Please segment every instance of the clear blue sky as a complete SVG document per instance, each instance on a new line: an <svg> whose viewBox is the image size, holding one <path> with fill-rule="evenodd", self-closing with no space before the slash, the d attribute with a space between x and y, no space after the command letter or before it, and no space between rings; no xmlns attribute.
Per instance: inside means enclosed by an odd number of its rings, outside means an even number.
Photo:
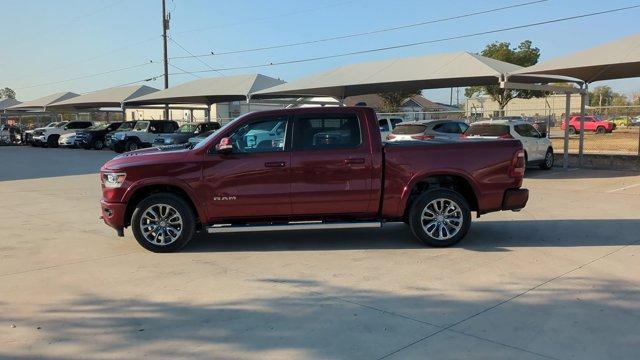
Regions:
<svg viewBox="0 0 640 360"><path fill-rule="evenodd" d="M25 101L59 91L87 92L139 80L163 73L161 62L93 77L40 86L33 85L62 81L140 64L153 60L157 62L162 58L160 0L23 0L2 2L2 25L4 29L0 54L0 87L8 86L16 90L18 99ZM186 49L195 54L226 51L295 42L372 30L441 18L523 2L528 0L445 1L397 0L308 1L298 0L259 1L254 0L216 1L206 0L166 0L172 15L170 35ZM224 68L314 57L477 32L636 4L639 0L550 0L543 3L452 21L368 36L282 49L203 58L212 68ZM541 50L543 60L599 44L623 36L638 32L637 23L640 9L605 15L543 26L433 44L319 61L246 70L224 71L226 75L254 72L290 80L344 64L371 60L464 50L478 53L488 42L507 41L514 45L529 38ZM629 93L640 90L640 79L630 79L608 83L617 90ZM208 70L207 66L193 59L171 60L176 65L187 70ZM433 100L448 102L449 90L431 90L424 93ZM194 79L191 75L182 74L170 77L170 86ZM181 48L170 42L169 47L170 56L188 55ZM162 88L162 79L144 84ZM200 76L218 76L212 72Z"/></svg>

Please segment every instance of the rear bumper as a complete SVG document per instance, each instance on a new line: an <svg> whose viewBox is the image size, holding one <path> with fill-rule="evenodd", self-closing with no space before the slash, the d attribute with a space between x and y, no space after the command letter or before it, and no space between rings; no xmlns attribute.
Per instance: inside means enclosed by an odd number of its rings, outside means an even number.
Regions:
<svg viewBox="0 0 640 360"><path fill-rule="evenodd" d="M528 189L509 189L505 191L503 199L502 206L502 210L518 210L524 208L526 205L529 197L529 193Z"/></svg>
<svg viewBox="0 0 640 360"><path fill-rule="evenodd" d="M109 226L117 230L122 230L125 226L125 221L126 203L110 203L102 200L100 201L101 211L101 217L104 222Z"/></svg>

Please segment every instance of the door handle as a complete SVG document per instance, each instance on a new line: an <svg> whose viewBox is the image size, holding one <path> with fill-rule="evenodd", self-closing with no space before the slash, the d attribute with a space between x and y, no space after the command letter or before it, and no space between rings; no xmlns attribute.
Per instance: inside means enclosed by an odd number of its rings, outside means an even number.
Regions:
<svg viewBox="0 0 640 360"><path fill-rule="evenodd" d="M363 164L365 163L365 159L363 158L349 158L351 159L346 159L345 158L344 163L349 165L350 164Z"/></svg>
<svg viewBox="0 0 640 360"><path fill-rule="evenodd" d="M278 167L285 167L286 163L284 162L265 162L265 167L273 168Z"/></svg>

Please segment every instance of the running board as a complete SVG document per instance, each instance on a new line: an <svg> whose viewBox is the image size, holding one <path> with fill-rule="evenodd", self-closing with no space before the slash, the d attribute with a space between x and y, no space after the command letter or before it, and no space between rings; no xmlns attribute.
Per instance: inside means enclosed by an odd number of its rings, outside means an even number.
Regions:
<svg viewBox="0 0 640 360"><path fill-rule="evenodd" d="M298 222L290 222L286 224L262 225L244 225L218 224L207 227L207 233L227 233L250 232L281 231L315 230L344 229L369 228L378 228L382 227L382 222L332 222L310 221L300 221Z"/></svg>

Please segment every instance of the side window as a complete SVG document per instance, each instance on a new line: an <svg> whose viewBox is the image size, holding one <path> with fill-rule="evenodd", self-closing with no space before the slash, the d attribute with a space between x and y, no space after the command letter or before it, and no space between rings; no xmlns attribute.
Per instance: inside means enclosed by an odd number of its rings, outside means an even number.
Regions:
<svg viewBox="0 0 640 360"><path fill-rule="evenodd" d="M514 126L514 130L520 135L524 137L531 137L536 138L540 137L538 132L537 131L532 125L528 124L522 124L520 125L516 125Z"/></svg>
<svg viewBox="0 0 640 360"><path fill-rule="evenodd" d="M171 133L176 131L178 127L176 124L177 123L170 122L166 122L164 128L165 128L164 131L166 133Z"/></svg>
<svg viewBox="0 0 640 360"><path fill-rule="evenodd" d="M324 115L317 116L306 116L301 118L297 118L294 122L293 135L293 150L299 150L341 149L356 148L362 143L359 120L355 115L330 116Z"/></svg>
<svg viewBox="0 0 640 360"><path fill-rule="evenodd" d="M288 117L277 117L275 118L261 119L244 125L234 131L229 137L232 143L234 153L249 153L276 152L285 151L285 146L287 129Z"/></svg>
<svg viewBox="0 0 640 360"><path fill-rule="evenodd" d="M389 124L387 120L388 119L382 119L378 121L379 125L380 131L383 132L389 131Z"/></svg>
<svg viewBox="0 0 640 360"><path fill-rule="evenodd" d="M153 122L149 124L148 131L152 133L159 133L160 131L159 132L160 127L158 123L155 123Z"/></svg>
<svg viewBox="0 0 640 360"><path fill-rule="evenodd" d="M465 123L460 122L459 124L458 122L458 125L460 129L460 133L465 133L466 131L469 127L469 125Z"/></svg>

